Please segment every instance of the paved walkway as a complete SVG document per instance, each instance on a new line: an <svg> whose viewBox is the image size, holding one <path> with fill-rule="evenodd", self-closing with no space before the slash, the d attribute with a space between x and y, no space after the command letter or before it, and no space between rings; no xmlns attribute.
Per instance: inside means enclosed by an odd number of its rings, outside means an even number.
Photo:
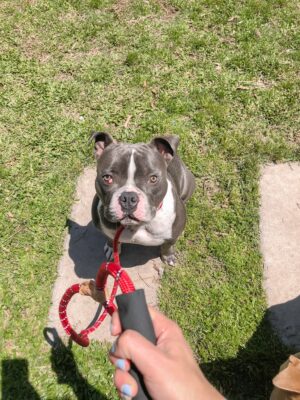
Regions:
<svg viewBox="0 0 300 400"><path fill-rule="evenodd" d="M264 262L264 286L266 291L270 320L284 343L293 346L296 350L300 351L300 163L287 163L286 164L268 165L263 168L260 184L261 201L260 216L261 246Z"/></svg>

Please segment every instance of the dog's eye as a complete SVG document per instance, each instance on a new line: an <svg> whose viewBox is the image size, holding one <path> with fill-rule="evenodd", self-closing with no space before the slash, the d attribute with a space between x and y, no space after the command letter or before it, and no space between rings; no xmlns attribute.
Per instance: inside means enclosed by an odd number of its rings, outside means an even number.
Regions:
<svg viewBox="0 0 300 400"><path fill-rule="evenodd" d="M152 183L156 183L158 179L159 178L155 175L151 175L153 176L150 176L150 182Z"/></svg>
<svg viewBox="0 0 300 400"><path fill-rule="evenodd" d="M104 183L107 184L111 184L113 181L112 176L107 174L105 176L104 174L102 178Z"/></svg>

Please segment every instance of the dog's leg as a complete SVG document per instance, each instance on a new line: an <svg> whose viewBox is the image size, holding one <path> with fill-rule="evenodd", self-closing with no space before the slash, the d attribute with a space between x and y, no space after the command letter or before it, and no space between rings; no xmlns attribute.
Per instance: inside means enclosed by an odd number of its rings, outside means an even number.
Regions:
<svg viewBox="0 0 300 400"><path fill-rule="evenodd" d="M107 261L112 261L113 255L113 244L111 240L112 239L108 239L104 246L104 253Z"/></svg>
<svg viewBox="0 0 300 400"><path fill-rule="evenodd" d="M108 261L112 261L113 259L113 240L108 238L106 243L104 247L104 253L107 260ZM121 243L118 243L118 253L120 256L121 252Z"/></svg>
<svg viewBox="0 0 300 400"><path fill-rule="evenodd" d="M103 233L100 222L99 213L99 208L101 204L101 202L97 194L94 197L92 205L92 219L95 226ZM109 238L107 238L107 242L104 246L104 253L107 260L108 261L112 261L113 259L113 240ZM122 244L118 243L118 252L120 255L121 251L121 245Z"/></svg>
<svg viewBox="0 0 300 400"><path fill-rule="evenodd" d="M92 216L92 220L96 228L100 229L101 231L100 220L98 210L99 205L100 201L100 200L97 194L96 193L93 199L91 211Z"/></svg>
<svg viewBox="0 0 300 400"><path fill-rule="evenodd" d="M173 243L166 242L168 243L164 243L161 247L161 258L163 262L171 266L175 266L176 260L174 250Z"/></svg>

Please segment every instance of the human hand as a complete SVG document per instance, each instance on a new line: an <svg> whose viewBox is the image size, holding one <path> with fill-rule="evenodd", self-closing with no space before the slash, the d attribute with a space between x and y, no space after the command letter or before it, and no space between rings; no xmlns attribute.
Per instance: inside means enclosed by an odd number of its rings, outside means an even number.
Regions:
<svg viewBox="0 0 300 400"><path fill-rule="evenodd" d="M177 324L156 310L149 308L157 341L155 346L137 332L132 330L122 331L118 311L112 315L111 332L113 336L119 336L117 340L114 344L109 355L110 360L116 367L114 378L114 382L119 392L120 396L126 399L133 397L137 394L137 383L129 373L131 361L143 376L145 385L150 395L153 400L181 400L185 399L194 400L219 400L224 399L213 387L206 379L199 368L191 350Z"/></svg>

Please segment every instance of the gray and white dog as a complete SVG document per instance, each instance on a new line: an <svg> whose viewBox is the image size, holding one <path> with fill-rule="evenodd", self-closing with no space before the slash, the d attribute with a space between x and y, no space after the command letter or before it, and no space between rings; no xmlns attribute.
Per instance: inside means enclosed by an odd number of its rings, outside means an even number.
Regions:
<svg viewBox="0 0 300 400"><path fill-rule="evenodd" d="M120 237L120 242L127 243L133 243L148 246L161 246L161 259L170 266L175 264L174 250L173 246L185 227L186 219L185 204L192 194L195 188L195 181L194 177L177 155L177 149L179 142L179 138L175 136L156 137L149 143L128 144L115 142L109 134L101 132L96 132L91 136L95 143L95 154L97 161L96 193L92 206L92 216L94 224L107 236L106 255L108 259L111 254L110 248L117 228L122 224L125 228Z"/></svg>

